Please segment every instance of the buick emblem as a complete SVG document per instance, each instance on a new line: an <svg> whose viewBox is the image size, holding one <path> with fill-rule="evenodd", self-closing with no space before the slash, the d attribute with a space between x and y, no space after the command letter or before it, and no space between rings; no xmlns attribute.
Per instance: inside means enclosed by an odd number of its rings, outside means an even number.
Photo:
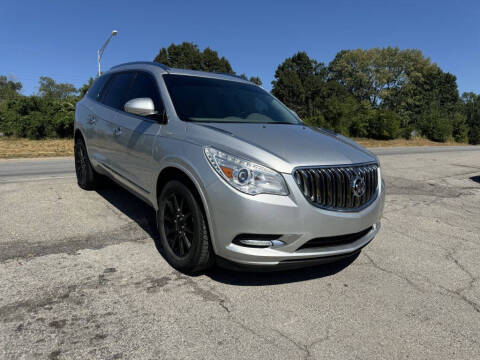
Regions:
<svg viewBox="0 0 480 360"><path fill-rule="evenodd" d="M364 195L366 189L366 185L365 181L361 176L357 175L354 179L352 183L352 189L353 193L356 197L360 197Z"/></svg>

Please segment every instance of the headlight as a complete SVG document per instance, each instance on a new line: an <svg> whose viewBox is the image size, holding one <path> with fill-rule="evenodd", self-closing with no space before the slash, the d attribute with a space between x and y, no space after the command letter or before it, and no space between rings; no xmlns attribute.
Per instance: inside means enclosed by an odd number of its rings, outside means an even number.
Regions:
<svg viewBox="0 0 480 360"><path fill-rule="evenodd" d="M287 187L283 178L280 174L275 171L261 165L245 160L210 147L205 147L205 154L210 164L225 181L239 191L252 195L261 194L265 194L288 195Z"/></svg>

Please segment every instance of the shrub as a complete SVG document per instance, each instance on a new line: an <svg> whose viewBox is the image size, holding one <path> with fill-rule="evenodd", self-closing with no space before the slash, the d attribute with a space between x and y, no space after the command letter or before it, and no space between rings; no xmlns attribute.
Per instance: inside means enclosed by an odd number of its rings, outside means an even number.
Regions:
<svg viewBox="0 0 480 360"><path fill-rule="evenodd" d="M475 145L476 145L480 144L480 122L479 124L475 124L471 126L469 133L469 143Z"/></svg>
<svg viewBox="0 0 480 360"><path fill-rule="evenodd" d="M452 134L455 141L460 142L464 142L462 143L468 142L468 127L465 115L458 112L456 112L453 117L452 122Z"/></svg>
<svg viewBox="0 0 480 360"><path fill-rule="evenodd" d="M25 137L32 139L40 139L48 137L73 137L73 132L75 105L75 99L71 99L63 100L42 98L34 96L22 97L2 103L0 107L0 129L6 136Z"/></svg>
<svg viewBox="0 0 480 360"><path fill-rule="evenodd" d="M426 136L429 139L434 141L445 142L452 137L452 133L453 129L452 124L444 114L437 112L430 112L423 115L420 124L422 135Z"/></svg>
<svg viewBox="0 0 480 360"><path fill-rule="evenodd" d="M386 140L391 139L395 139L400 135L400 131L401 117L396 113L392 111L386 110L377 110L375 111L371 111L369 118L368 125L368 135L373 138Z"/></svg>

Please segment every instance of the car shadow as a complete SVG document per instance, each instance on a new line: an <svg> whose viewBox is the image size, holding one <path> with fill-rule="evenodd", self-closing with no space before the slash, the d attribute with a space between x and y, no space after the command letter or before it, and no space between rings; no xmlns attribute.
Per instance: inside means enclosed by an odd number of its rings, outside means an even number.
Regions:
<svg viewBox="0 0 480 360"><path fill-rule="evenodd" d="M470 177L470 181L471 180L480 184L480 176L472 176L474 177Z"/></svg>
<svg viewBox="0 0 480 360"><path fill-rule="evenodd" d="M285 284L327 277L331 276L343 270L355 261L360 254L358 253L351 257L328 264L324 264L297 269L276 271L260 272L235 271L218 267L213 268L206 273L211 279L225 284L241 286L263 286Z"/></svg>
<svg viewBox="0 0 480 360"><path fill-rule="evenodd" d="M108 179L104 179L105 185L95 191L117 209L134 221L146 232L151 236L157 246L159 238L158 231L156 225L155 212L153 208L119 185Z"/></svg>
<svg viewBox="0 0 480 360"><path fill-rule="evenodd" d="M244 286L261 286L274 285L298 282L331 276L343 270L356 260L359 254L330 264L325 264L309 267L291 270L272 271L264 272L256 272L234 271L216 266L203 274L218 282L231 285ZM159 241L159 234L156 225L155 212L153 208L120 186L111 181L106 179L104 186L95 191L112 205L139 225L152 239L160 255L164 257Z"/></svg>

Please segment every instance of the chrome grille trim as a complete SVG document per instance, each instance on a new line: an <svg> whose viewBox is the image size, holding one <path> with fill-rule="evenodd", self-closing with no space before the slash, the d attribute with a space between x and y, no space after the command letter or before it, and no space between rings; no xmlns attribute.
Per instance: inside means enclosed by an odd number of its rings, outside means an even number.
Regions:
<svg viewBox="0 0 480 360"><path fill-rule="evenodd" d="M378 192L379 185L378 166L376 162L348 165L326 166L299 167L293 170L293 176L300 190L308 201L313 205L327 210L344 211L357 211L366 207L376 199ZM361 178L365 183L365 191L363 195L357 196L353 190L352 183L357 176Z"/></svg>

